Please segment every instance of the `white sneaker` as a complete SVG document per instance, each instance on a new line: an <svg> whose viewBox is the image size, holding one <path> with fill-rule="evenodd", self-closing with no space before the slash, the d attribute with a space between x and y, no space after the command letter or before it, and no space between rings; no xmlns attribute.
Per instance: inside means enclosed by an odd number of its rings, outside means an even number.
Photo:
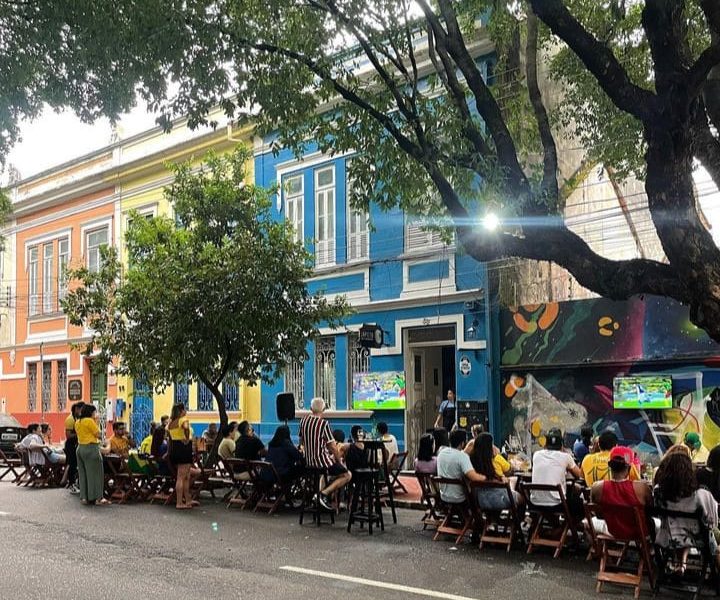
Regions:
<svg viewBox="0 0 720 600"><path fill-rule="evenodd" d="M68 489L70 494L77 495L81 492L80 491L79 488L75 485L73 483Z"/></svg>

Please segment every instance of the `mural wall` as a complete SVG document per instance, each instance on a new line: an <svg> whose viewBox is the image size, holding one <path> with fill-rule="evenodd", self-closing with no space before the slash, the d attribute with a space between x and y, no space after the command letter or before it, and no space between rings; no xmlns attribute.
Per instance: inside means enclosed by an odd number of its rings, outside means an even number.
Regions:
<svg viewBox="0 0 720 600"><path fill-rule="evenodd" d="M600 299L526 306L501 311L501 429L505 442L512 448L530 453L544 444L544 433L554 426L566 432L566 442L571 444L585 423L593 426L596 432L613 429L624 444L631 446L646 460L654 461L665 449L683 437L686 431L698 431L709 449L720 442L720 367L720 346L708 338L704 332L691 324L685 307L664 298L646 297L623 302ZM612 384L616 375L669 373L673 379L673 410L614 410Z"/></svg>

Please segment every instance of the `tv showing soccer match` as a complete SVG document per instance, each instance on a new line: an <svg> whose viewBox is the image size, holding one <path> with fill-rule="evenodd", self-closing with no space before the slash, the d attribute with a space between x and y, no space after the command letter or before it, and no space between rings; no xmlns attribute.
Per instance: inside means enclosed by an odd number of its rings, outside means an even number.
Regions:
<svg viewBox="0 0 720 600"><path fill-rule="evenodd" d="M353 378L353 387L352 394L353 408L357 410L385 410L404 409L406 405L406 384L404 372L391 371L387 372L356 373Z"/></svg>
<svg viewBox="0 0 720 600"><path fill-rule="evenodd" d="M615 377L613 381L614 392L613 397L613 404L615 409L634 409L638 410L669 409L673 407L672 388L672 378L668 376L630 376L626 377Z"/></svg>

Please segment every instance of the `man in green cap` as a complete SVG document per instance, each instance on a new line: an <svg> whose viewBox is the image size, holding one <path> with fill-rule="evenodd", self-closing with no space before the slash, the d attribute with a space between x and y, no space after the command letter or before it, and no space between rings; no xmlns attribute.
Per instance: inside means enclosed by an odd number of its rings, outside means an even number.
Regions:
<svg viewBox="0 0 720 600"><path fill-rule="evenodd" d="M705 464L707 461L709 453L702 443L700 436L697 432L687 432L684 437L684 443L690 450L692 461L696 464Z"/></svg>

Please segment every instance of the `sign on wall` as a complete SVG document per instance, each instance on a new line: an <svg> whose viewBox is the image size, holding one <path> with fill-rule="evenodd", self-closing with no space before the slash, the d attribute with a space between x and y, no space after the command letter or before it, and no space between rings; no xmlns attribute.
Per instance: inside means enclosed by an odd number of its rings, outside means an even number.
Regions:
<svg viewBox="0 0 720 600"><path fill-rule="evenodd" d="M78 379L73 379L68 381L68 399L73 402L82 400L82 380Z"/></svg>
<svg viewBox="0 0 720 600"><path fill-rule="evenodd" d="M460 359L459 363L459 367L460 373L464 376L469 376L471 372L471 362L469 357L464 355Z"/></svg>

